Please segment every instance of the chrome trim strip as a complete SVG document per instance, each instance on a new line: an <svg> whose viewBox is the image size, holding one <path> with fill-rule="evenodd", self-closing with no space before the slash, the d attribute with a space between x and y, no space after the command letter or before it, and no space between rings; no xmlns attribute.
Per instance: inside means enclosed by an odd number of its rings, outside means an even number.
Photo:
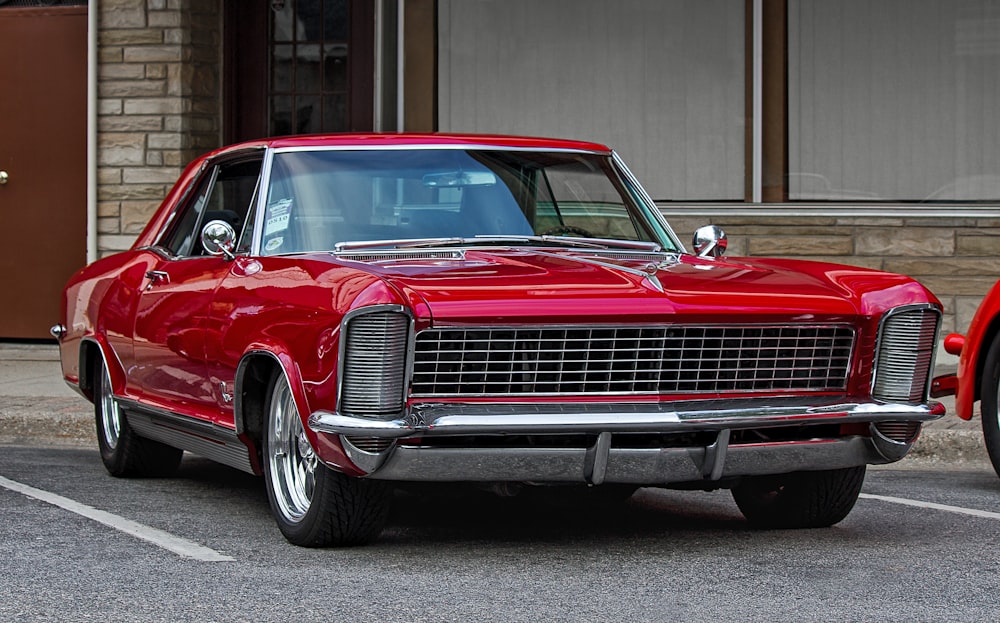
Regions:
<svg viewBox="0 0 1000 623"><path fill-rule="evenodd" d="M815 405L776 400L769 404L756 400L720 400L670 403L568 403L494 404L458 403L415 405L408 416L391 420L366 419L327 411L315 411L308 419L309 427L317 433L389 438L515 434L554 434L620 432L647 433L689 432L697 430L744 429L797 425L865 423L896 420L928 421L940 418L945 412L939 402L920 405L857 403L852 402Z"/></svg>
<svg viewBox="0 0 1000 623"><path fill-rule="evenodd" d="M162 442L248 473L255 474L248 448L238 437L234 430L215 425L147 406L134 401L118 398L116 400L123 410L129 424L140 436Z"/></svg>
<svg viewBox="0 0 1000 623"><path fill-rule="evenodd" d="M655 486L682 483L704 483L709 486L722 480L746 476L777 474L806 470L834 469L889 462L876 451L870 440L864 437L854 436L838 439L823 439L775 444L745 444L728 446L724 461L705 478L706 449L698 447L637 449L611 448L607 456L607 465L602 483L649 485ZM586 449L546 448L442 448L399 445L380 469L368 477L374 479L398 481L451 482L511 482L588 483Z"/></svg>
<svg viewBox="0 0 1000 623"><path fill-rule="evenodd" d="M729 217L758 217L783 218L806 217L875 217L952 219L959 218L995 218L999 206L996 202L977 204L971 202L961 203L935 204L914 202L909 204L888 202L880 203L846 201L836 201L826 204L808 201L800 201L784 203L706 202L676 202L663 198L656 204L663 216L690 217L700 216L722 223Z"/></svg>

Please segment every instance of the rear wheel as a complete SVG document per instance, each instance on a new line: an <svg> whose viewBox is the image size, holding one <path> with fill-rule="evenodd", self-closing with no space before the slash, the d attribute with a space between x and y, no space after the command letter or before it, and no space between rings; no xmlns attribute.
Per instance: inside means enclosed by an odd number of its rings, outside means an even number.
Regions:
<svg viewBox="0 0 1000 623"><path fill-rule="evenodd" d="M264 434L265 478L270 505L279 528L288 541L297 545L311 547L354 545L369 542L378 536L387 518L391 491L385 483L354 478L328 468L318 458L308 439L284 375L278 370L272 377L268 390L267 426Z"/></svg>
<svg viewBox="0 0 1000 623"><path fill-rule="evenodd" d="M981 379L981 401L982 423L985 444L990 459L996 472L1000 477L1000 417L998 417L1000 397L1000 334L993 341L986 356Z"/></svg>
<svg viewBox="0 0 1000 623"><path fill-rule="evenodd" d="M757 527L770 529L785 528L812 528L827 527L837 523L847 516L857 501L864 479L866 466L851 468L756 477L745 479L731 491L737 505L750 523Z"/></svg>
<svg viewBox="0 0 1000 623"><path fill-rule="evenodd" d="M97 361L94 372L94 397L96 432L102 461L110 474L117 477L163 477L173 474L182 459L182 450L148 439L138 436L131 427L112 393L110 375L102 359Z"/></svg>

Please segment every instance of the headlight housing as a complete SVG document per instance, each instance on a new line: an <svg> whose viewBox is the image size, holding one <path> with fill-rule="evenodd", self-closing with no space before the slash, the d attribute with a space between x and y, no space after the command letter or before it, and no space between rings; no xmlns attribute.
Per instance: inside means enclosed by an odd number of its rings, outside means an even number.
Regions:
<svg viewBox="0 0 1000 623"><path fill-rule="evenodd" d="M917 404L927 401L941 314L940 309L930 305L913 305L896 308L885 314L880 322L873 374L872 395L877 401Z"/></svg>
<svg viewBox="0 0 1000 623"><path fill-rule="evenodd" d="M412 317L402 306L380 305L356 310L345 316L341 328L339 384L339 411L346 415L379 418L398 416L403 411L408 374L407 373L412 331Z"/></svg>

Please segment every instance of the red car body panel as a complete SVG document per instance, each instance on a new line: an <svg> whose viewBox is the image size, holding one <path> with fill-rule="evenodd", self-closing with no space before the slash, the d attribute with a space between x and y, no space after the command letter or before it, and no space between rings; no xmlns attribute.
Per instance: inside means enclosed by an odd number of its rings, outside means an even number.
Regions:
<svg viewBox="0 0 1000 623"><path fill-rule="evenodd" d="M965 420L970 420L974 413L974 404L980 397L980 383L983 360L989 347L1000 328L1000 283L998 281L984 298L977 310L963 339L959 334L950 334L945 341L962 345L959 355L959 361L956 379L947 380L937 379L937 383L948 388L937 395L945 395L955 388L955 408L957 416Z"/></svg>
<svg viewBox="0 0 1000 623"><path fill-rule="evenodd" d="M750 258L706 259L679 253L677 260L649 269L647 259L590 260L585 249L533 249L520 245L492 249L468 248L461 259L405 259L359 262L328 253L171 259L151 249L207 162L231 154L281 148L375 148L430 145L458 146L487 144L499 148L584 151L608 155L607 147L590 143L525 138L434 135L355 135L275 139L249 143L211 153L190 164L130 251L105 258L79 271L65 290L65 333L60 344L65 380L86 393L80 369L85 342L98 345L108 367L115 396L147 408L189 418L242 434L243 429L234 409L241 397L237 370L248 355L263 352L280 363L302 417L337 408L339 344L342 321L350 311L374 305L397 305L412 311L415 332L428 327L492 324L598 325L670 322L851 323L859 332L847 396L867 397L872 377L871 362L881 315L902 305L921 304L940 307L939 301L916 281L898 275L831 264ZM323 461L351 475L363 474L349 458L337 436L317 433L306 425L305 433ZM564 397L562 401L613 402L621 397ZM975 352L963 354L963 366L975 365ZM661 402L663 397L641 396L636 402ZM969 339L983 332L975 322Z"/></svg>

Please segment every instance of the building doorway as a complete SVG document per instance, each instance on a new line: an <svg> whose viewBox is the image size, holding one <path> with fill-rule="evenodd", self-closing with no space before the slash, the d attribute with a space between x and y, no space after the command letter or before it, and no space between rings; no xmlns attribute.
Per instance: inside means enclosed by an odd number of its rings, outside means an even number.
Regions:
<svg viewBox="0 0 1000 623"><path fill-rule="evenodd" d="M87 6L28 8L0 6L0 115L0 213L5 238L0 243L0 289L5 304L0 305L0 339L51 339L48 330L58 322L62 289L69 277L86 263L87 199Z"/></svg>
<svg viewBox="0 0 1000 623"><path fill-rule="evenodd" d="M226 0L224 20L226 72L225 89L225 142L229 143L269 136L322 132L369 131L373 130L375 4L369 0Z"/></svg>

